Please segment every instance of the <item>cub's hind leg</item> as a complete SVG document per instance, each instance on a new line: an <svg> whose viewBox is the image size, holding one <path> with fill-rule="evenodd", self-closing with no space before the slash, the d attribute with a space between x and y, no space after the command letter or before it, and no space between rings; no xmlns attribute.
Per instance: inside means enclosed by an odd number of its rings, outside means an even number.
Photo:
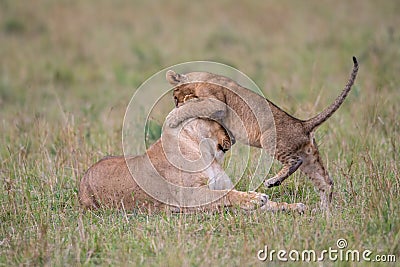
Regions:
<svg viewBox="0 0 400 267"><path fill-rule="evenodd" d="M334 183L326 171L319 167L323 166L318 163L316 164L304 164L299 168L303 173L307 175L314 185L318 190L320 195L320 203L322 209L328 209L331 202L332 198Z"/></svg>
<svg viewBox="0 0 400 267"><path fill-rule="evenodd" d="M323 209L327 209L332 199L333 187L334 184L333 181L326 170L316 145L315 140L311 140L311 142L305 146L302 152L303 154L303 163L300 167L300 169L303 173L307 175L314 185L319 191L321 200L321 206Z"/></svg>

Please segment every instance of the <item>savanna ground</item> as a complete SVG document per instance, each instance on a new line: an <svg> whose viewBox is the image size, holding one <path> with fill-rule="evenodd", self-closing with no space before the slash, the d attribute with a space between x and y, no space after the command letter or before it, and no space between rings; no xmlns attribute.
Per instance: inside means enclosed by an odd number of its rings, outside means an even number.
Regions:
<svg viewBox="0 0 400 267"><path fill-rule="evenodd" d="M271 249L323 250L336 247L337 238L346 238L349 249L371 250L374 254L394 254L400 262L400 172L399 168L400 60L400 5L398 1L248 1L244 2L220 1L216 2L190 1L26 1L0 0L0 13L0 265L159 265L170 266L233 265L267 265L257 260L257 252L266 245ZM317 139L325 162L335 182L335 193L330 217L322 212L304 214L227 212L222 214L176 215L150 215L105 211L82 213L78 206L77 187L81 176L89 166L104 156L122 154L121 130L124 111L136 88L151 75L164 68L182 62L196 60L211 60L234 66L251 77L271 100L295 116L304 119L316 114L333 101L346 82L352 65L352 55L359 57L360 69L356 84L345 103L334 116L317 131ZM271 189L259 188L273 199L290 202L299 201L317 208L319 197L308 180L299 172L278 188ZM271 174L280 167L275 163Z"/></svg>

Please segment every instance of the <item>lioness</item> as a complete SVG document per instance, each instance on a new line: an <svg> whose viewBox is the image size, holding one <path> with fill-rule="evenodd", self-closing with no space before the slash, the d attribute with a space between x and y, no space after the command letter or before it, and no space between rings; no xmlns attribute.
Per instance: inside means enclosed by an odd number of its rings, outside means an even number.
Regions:
<svg viewBox="0 0 400 267"><path fill-rule="evenodd" d="M167 124L171 127L175 127L188 118L199 117L207 117L215 119L222 123L239 140L249 145L266 149L278 160L283 164L283 168L273 177L263 182L268 188L279 185L299 168L306 174L320 191L321 203L324 208L332 199L333 181L326 170L321 159L314 137L314 130L330 117L340 106L349 92L355 80L358 70L357 59L353 57L354 66L349 80L343 91L332 104L318 115L308 120L300 120L288 114L270 101L244 87L227 77L205 72L193 72L185 74L178 74L171 70L167 72L166 77L169 83L174 86L173 97L177 108L167 116ZM271 140L275 140L276 135L275 152L271 147ZM240 121L234 118L233 113L240 118Z"/></svg>
<svg viewBox="0 0 400 267"><path fill-rule="evenodd" d="M97 209L101 207L131 210L136 208L147 212L158 211L186 212L203 211L219 211L225 207L239 207L245 210L251 210L261 207L266 210L295 210L303 213L305 207L302 203L288 204L269 201L266 195L254 192L242 192L231 189L233 185L218 162L222 161L225 153L232 145L229 135L219 123L208 119L194 119L189 121L180 128L174 128L165 127L161 138L147 149L144 155L126 158L122 156L104 158L92 166L84 175L81 181L79 191L79 201L84 208ZM175 162L171 163L168 154L179 153L188 160L197 164L196 160L203 160L208 161L202 171L194 172L179 168Z"/></svg>

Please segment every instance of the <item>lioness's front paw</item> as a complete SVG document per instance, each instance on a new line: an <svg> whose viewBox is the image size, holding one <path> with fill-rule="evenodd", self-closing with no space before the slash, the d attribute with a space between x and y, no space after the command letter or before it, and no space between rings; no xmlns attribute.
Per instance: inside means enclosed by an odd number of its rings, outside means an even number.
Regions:
<svg viewBox="0 0 400 267"><path fill-rule="evenodd" d="M239 192L235 194L233 199L231 199L231 203L233 204L235 203L239 204L241 209L249 211L254 210L260 207L263 207L268 201L268 196L264 194L255 192Z"/></svg>
<svg viewBox="0 0 400 267"><path fill-rule="evenodd" d="M301 203L295 203L290 205L293 205L293 210L294 210L300 213L301 214L305 214L303 213L307 210L307 206L305 204Z"/></svg>
<svg viewBox="0 0 400 267"><path fill-rule="evenodd" d="M264 194L261 194L260 199L260 206L263 206L267 203L269 199L268 195Z"/></svg>
<svg viewBox="0 0 400 267"><path fill-rule="evenodd" d="M249 194L253 194L254 196L254 197L251 201L252 203L257 205L257 207L261 207L265 205L268 201L269 199L268 195L261 193L253 192L249 192Z"/></svg>

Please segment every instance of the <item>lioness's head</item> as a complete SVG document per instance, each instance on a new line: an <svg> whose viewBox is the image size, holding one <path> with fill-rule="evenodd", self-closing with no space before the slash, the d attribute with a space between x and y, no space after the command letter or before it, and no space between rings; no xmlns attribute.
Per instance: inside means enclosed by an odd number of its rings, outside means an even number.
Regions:
<svg viewBox="0 0 400 267"><path fill-rule="evenodd" d="M230 138L230 136L227 131L222 125L215 121L210 119L197 119L200 127L203 129L209 129L204 133L206 138L209 138L214 139L216 146L214 155L217 161L221 164L222 164L224 158L224 154L228 151L235 142L234 138Z"/></svg>
<svg viewBox="0 0 400 267"><path fill-rule="evenodd" d="M176 166L182 166L188 171L198 171L208 167L214 159L219 163L223 161L225 152L229 150L234 143L229 136L228 132L217 122L213 120L204 118L191 118L181 123L178 127L172 128L165 125L161 138L163 150L169 162Z"/></svg>
<svg viewBox="0 0 400 267"><path fill-rule="evenodd" d="M209 137L210 138L216 138L217 144L217 149L220 150L225 153L227 151L228 151L235 142L235 140L231 138L228 132L222 125L215 121L210 119L200 119L199 122L200 123L202 128L208 126L208 133L206 133Z"/></svg>
<svg viewBox="0 0 400 267"><path fill-rule="evenodd" d="M235 142L230 136L227 130L217 122L213 120L204 118L196 118L183 123L182 127L182 131L184 132L186 136L190 136L192 140L198 143L205 139L209 139L214 141L216 147L214 149L218 152L222 152L224 153L228 151Z"/></svg>

